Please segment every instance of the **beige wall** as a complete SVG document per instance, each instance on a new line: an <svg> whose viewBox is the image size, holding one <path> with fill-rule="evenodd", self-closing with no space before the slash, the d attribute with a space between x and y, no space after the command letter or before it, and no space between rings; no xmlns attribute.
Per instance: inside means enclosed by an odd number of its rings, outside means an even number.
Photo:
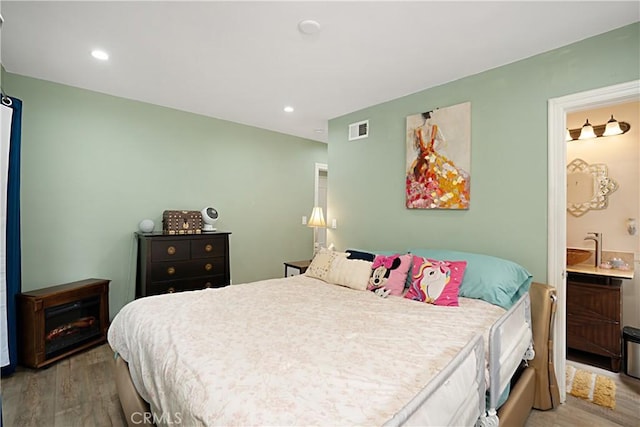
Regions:
<svg viewBox="0 0 640 427"><path fill-rule="evenodd" d="M581 127L587 118L594 125L607 123L612 113L617 120L631 124L631 129L623 135L567 142L567 163L578 157L590 164L601 163L608 165L609 177L618 182L618 189L609 197L609 204L606 209L590 211L579 217L567 214L567 246L571 247L593 249L593 241L584 241L587 232L603 232L603 251L634 252L635 260L635 278L631 280L623 280L623 324L640 327L640 270L638 261L640 257L640 232L630 236L626 228L626 219L631 218L640 219L640 102L633 102L608 107L572 113L567 116L567 126L572 129ZM607 257L603 257L603 261L608 261Z"/></svg>

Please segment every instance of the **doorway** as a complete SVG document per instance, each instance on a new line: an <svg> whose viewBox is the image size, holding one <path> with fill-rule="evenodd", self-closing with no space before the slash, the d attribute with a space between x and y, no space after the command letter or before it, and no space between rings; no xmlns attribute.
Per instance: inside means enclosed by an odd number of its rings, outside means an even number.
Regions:
<svg viewBox="0 0 640 427"><path fill-rule="evenodd" d="M548 100L548 236L547 283L556 288L558 299L556 321L554 329L555 344L553 357L557 378L564 379L566 346L566 209L566 165L567 161L565 136L566 132L566 114L578 111L609 106L616 104L637 100L640 96L640 80L625 83ZM560 399L563 403L566 399L566 385L564 381L559 381Z"/></svg>
<svg viewBox="0 0 640 427"><path fill-rule="evenodd" d="M323 163L316 163L314 173L315 178L314 191L314 206L318 206L322 208L323 213L325 217L325 223L327 223L327 227L318 228L316 235L317 241L313 243L318 245L316 247L327 247L327 228L329 225L329 221L327 207L328 172L328 165Z"/></svg>

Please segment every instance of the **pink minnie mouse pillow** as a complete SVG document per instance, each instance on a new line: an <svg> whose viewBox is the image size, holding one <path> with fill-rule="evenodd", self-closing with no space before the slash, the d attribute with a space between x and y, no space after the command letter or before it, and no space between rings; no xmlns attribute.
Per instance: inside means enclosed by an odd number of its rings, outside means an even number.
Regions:
<svg viewBox="0 0 640 427"><path fill-rule="evenodd" d="M373 291L382 288L390 291L389 294L392 295L401 296L404 290L405 285L411 262L411 255L407 254L403 255L396 254L391 256L377 255L374 259L372 266L372 270L367 289Z"/></svg>
<svg viewBox="0 0 640 427"><path fill-rule="evenodd" d="M413 259L412 280L411 285L404 297L410 299L442 306L458 306L458 291L463 278L466 265L466 261L441 261L415 256Z"/></svg>

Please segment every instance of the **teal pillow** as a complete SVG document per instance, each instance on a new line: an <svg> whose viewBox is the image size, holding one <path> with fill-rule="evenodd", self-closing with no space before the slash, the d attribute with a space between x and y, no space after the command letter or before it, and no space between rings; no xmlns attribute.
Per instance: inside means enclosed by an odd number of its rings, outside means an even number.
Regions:
<svg viewBox="0 0 640 427"><path fill-rule="evenodd" d="M533 277L525 268L514 262L508 260L487 255L439 249L410 249L411 254L438 260L455 261L462 260L467 262L465 273L459 289L459 296L470 298L481 299L504 308L509 309L524 294L528 291Z"/></svg>

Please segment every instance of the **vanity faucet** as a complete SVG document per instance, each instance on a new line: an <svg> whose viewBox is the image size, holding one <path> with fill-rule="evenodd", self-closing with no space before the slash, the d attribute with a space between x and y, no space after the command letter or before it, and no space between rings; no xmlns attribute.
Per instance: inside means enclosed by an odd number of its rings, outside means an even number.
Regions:
<svg viewBox="0 0 640 427"><path fill-rule="evenodd" d="M589 232L584 240L593 240L595 243L595 267L597 268L601 264L602 254L602 233L594 232Z"/></svg>

